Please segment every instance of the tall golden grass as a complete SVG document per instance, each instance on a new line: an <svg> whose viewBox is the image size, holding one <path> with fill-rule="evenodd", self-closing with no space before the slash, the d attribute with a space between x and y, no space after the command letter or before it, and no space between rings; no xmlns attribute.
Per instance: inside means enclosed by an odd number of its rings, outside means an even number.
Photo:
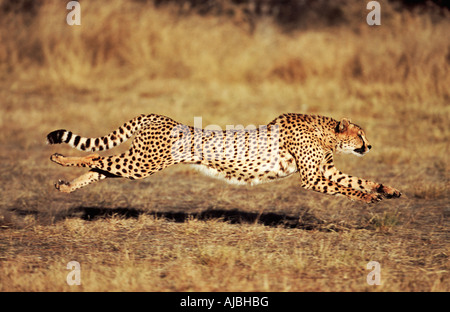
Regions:
<svg viewBox="0 0 450 312"><path fill-rule="evenodd" d="M323 28L290 32L286 34L280 31L270 18L262 18L256 22L254 31L250 32L242 25L246 21L220 16L200 17L194 14L185 15L181 18L173 8L157 9L150 3L117 0L106 4L101 2L81 2L81 26L68 26L65 20L66 14L65 3L50 0L43 1L36 11L28 14L19 14L12 12L1 12L3 24L1 33L0 62L3 72L39 80L44 84L54 86L71 86L81 88L91 88L109 81L128 85L138 80L151 80L157 78L168 78L257 84L267 81L281 80L286 83L303 84L313 81L334 81L345 88L353 81L369 85L387 84L395 95L408 97L425 96L449 97L450 77L449 73L450 51L448 30L450 25L449 19L444 17L437 20L430 15L394 10L390 2L381 1L382 25L370 27L366 24L365 16L368 12L360 1L349 1L344 9L349 12L348 25L331 28Z"/></svg>

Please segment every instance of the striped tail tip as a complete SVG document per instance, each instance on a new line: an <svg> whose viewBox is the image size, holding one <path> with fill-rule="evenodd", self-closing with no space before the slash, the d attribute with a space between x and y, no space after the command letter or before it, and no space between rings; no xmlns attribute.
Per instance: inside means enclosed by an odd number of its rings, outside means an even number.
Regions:
<svg viewBox="0 0 450 312"><path fill-rule="evenodd" d="M67 130L61 129L60 130L56 130L52 132L47 135L47 144L59 144L63 143L62 139L66 131Z"/></svg>

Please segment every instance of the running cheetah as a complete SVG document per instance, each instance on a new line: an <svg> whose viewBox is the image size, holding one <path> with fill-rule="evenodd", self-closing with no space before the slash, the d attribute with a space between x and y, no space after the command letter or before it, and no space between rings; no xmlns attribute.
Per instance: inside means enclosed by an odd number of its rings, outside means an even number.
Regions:
<svg viewBox="0 0 450 312"><path fill-rule="evenodd" d="M47 134L47 144L65 143L82 151L96 152L112 148L122 143L135 134L135 138L130 149L121 155L103 157L95 153L85 157L68 157L58 154L53 154L50 159L54 162L64 166L78 166L91 168L87 173L70 182L60 181L54 185L59 191L69 193L89 184L110 177L122 177L132 179L144 178L171 165L181 163L193 165L205 173L225 180L230 183L251 185L283 178L299 172L302 187L327 194L343 195L352 200L358 200L368 203L380 201L383 196L387 198L400 197L402 192L392 187L348 175L336 169L333 163L333 152L349 153L361 156L367 153L371 148L363 129L345 118L338 121L328 117L290 113L281 115L265 126L250 128L232 128L225 131L218 129L202 129L184 125L168 117L154 114L138 116L104 137L92 138L85 138L66 130L57 130Z"/></svg>

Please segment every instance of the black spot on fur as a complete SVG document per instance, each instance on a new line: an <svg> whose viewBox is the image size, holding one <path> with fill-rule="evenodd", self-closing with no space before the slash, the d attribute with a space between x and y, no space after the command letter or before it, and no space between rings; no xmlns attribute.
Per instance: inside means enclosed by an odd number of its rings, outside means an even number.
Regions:
<svg viewBox="0 0 450 312"><path fill-rule="evenodd" d="M381 183L376 190L377 193L384 193L384 187Z"/></svg>

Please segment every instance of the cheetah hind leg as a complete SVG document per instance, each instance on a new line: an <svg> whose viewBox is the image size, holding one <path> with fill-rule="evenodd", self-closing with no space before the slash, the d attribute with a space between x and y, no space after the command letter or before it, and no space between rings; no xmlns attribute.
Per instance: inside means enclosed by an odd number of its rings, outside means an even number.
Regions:
<svg viewBox="0 0 450 312"><path fill-rule="evenodd" d="M94 162L99 160L101 157L100 155L96 154L89 155L84 157L66 157L60 154L56 153L52 155L51 154L50 160L54 162L63 166L89 167L94 166Z"/></svg>
<svg viewBox="0 0 450 312"><path fill-rule="evenodd" d="M66 193L70 193L89 184L102 180L109 177L118 177L116 176L104 171L96 169L91 169L90 171L80 176L69 182L64 181L60 180L55 184L55 188L60 191Z"/></svg>

